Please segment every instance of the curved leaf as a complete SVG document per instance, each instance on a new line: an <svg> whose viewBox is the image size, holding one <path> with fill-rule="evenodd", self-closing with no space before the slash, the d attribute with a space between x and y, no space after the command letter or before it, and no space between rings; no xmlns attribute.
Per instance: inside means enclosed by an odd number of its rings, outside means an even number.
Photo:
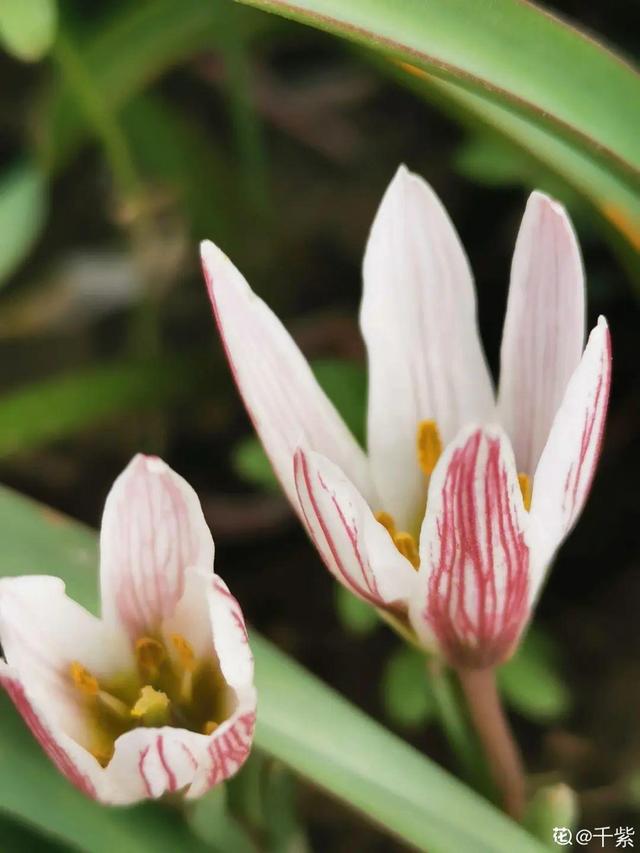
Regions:
<svg viewBox="0 0 640 853"><path fill-rule="evenodd" d="M339 0L297 0L296 4L277 0L242 0L251 4L342 36L394 56L491 99L535 121L539 126L553 128L555 135L576 143L636 187L640 186L640 111L629 108L640 100L640 78L635 70L601 45L545 11L516 0L352 0L347 4Z"/></svg>

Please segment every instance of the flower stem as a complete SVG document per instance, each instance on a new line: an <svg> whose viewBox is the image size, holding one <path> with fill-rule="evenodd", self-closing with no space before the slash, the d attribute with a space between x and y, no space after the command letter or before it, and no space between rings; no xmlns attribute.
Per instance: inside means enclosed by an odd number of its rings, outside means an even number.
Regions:
<svg viewBox="0 0 640 853"><path fill-rule="evenodd" d="M476 789L488 793L491 786L477 742L466 715L461 705L461 699L451 680L450 673L440 660L433 658L428 658L426 663L431 691L435 701L440 724L458 764L459 770L464 779Z"/></svg>
<svg viewBox="0 0 640 853"><path fill-rule="evenodd" d="M495 783L500 793L505 812L519 822L523 817L525 804L525 783L524 770L520 753L503 710L496 684L495 670L491 668L476 670L460 668L457 673L468 704L470 715L484 749L485 755Z"/></svg>

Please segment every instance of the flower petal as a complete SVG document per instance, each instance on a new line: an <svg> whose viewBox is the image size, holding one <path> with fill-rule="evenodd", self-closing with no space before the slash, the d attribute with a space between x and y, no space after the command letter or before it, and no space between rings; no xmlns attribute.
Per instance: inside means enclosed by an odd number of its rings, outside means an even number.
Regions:
<svg viewBox="0 0 640 853"><path fill-rule="evenodd" d="M528 618L528 592L529 550L527 538L527 516L518 482L512 450L505 434L497 427L465 429L445 450L431 478L426 515L420 539L421 563L419 574L419 593L411 603L410 618L414 628L427 646L432 645L434 637L449 662L461 667L486 667L501 662L509 656Z"/></svg>
<svg viewBox="0 0 640 853"><path fill-rule="evenodd" d="M298 496L307 530L327 566L337 579L359 597L377 607L404 610L414 587L416 574L408 560L399 553L385 528L376 520L364 499L338 467L321 455L312 451L298 449L294 458L294 473Z"/></svg>
<svg viewBox="0 0 640 853"><path fill-rule="evenodd" d="M447 443L466 422L490 419L494 404L491 381L478 335L475 296L470 268L460 240L442 204L427 183L401 166L387 189L371 229L364 260L364 291L361 312L361 324L368 351L369 383L368 438L374 483L383 499L383 509L392 514L400 526L411 529L424 505L426 482L416 462L416 434L419 421L435 419L443 442Z"/></svg>
<svg viewBox="0 0 640 853"><path fill-rule="evenodd" d="M212 242L204 242L201 247L203 267L213 310L232 371L252 421L269 457L273 467L294 507L298 510L295 487L292 472L292 458L297 446L302 442L334 459L349 475L365 494L370 494L371 488L366 457L341 418L318 384L304 357L284 327L263 301L256 296L240 273L226 256Z"/></svg>
<svg viewBox="0 0 640 853"><path fill-rule="evenodd" d="M86 795L94 799L102 799L104 784L103 770L95 758L67 734L53 721L50 709L46 704L34 700L19 674L15 669L0 661L0 683L6 691L25 722L47 755L61 774L65 776L72 784Z"/></svg>
<svg viewBox="0 0 640 853"><path fill-rule="evenodd" d="M203 569L188 570L187 585L193 599L198 592L200 601L208 610L209 653L215 651L222 674L229 688L232 710L229 717L210 735L170 727L136 729L117 739L114 757L106 769L110 789L122 804L145 798L155 798L184 789L188 798L198 798L213 786L233 775L245 761L250 751L255 721L256 695L253 679L253 659L241 609L222 579ZM192 614L185 608L181 613L182 601L171 620L171 627L181 631L191 643L193 636ZM195 633L202 635L199 627Z"/></svg>
<svg viewBox="0 0 640 853"><path fill-rule="evenodd" d="M197 798L214 786L233 776L245 762L251 750L256 717L256 694L254 688L244 688L239 694L238 707L232 716L215 730L208 738L205 752L199 756L198 768L191 785L186 794L187 799Z"/></svg>
<svg viewBox="0 0 640 853"><path fill-rule="evenodd" d="M535 527L536 545L534 568L534 586L539 585L556 549L574 525L584 505L592 482L602 443L611 379L611 342L606 320L600 316L597 326L592 330L581 361L570 380L535 473L530 514Z"/></svg>
<svg viewBox="0 0 640 853"><path fill-rule="evenodd" d="M539 192L533 192L529 198L514 252L508 301L502 340L499 406L501 420L511 438L519 470L530 475L534 472L568 382L580 359L584 345L585 325L585 285L580 250L568 216L561 205Z"/></svg>
<svg viewBox="0 0 640 853"><path fill-rule="evenodd" d="M242 611L237 601L221 578L217 575L209 586L207 595L209 603L214 646L224 678L229 686L237 692L252 686L254 677L254 662Z"/></svg>
<svg viewBox="0 0 640 853"><path fill-rule="evenodd" d="M192 782L199 766L199 758L207 746L209 736L174 727L148 728L135 728L116 739L114 755L104 772L107 782L110 804L125 805L146 799L156 799L166 793L179 792Z"/></svg>
<svg viewBox="0 0 640 853"><path fill-rule="evenodd" d="M107 677L133 666L130 649L123 634L104 624L65 594L64 584L59 578L40 576L13 577L0 580L0 639L6 662L15 671L34 705L47 709L47 717L54 727L88 748L90 737L85 716L81 712L77 691L69 674L69 666L77 660L99 678Z"/></svg>
<svg viewBox="0 0 640 853"><path fill-rule="evenodd" d="M158 458L137 455L115 482L106 501L100 537L102 606L105 619L122 623L133 638L156 631L161 620L171 617L184 592L186 568L199 566L213 571L214 545L196 494L190 485Z"/></svg>

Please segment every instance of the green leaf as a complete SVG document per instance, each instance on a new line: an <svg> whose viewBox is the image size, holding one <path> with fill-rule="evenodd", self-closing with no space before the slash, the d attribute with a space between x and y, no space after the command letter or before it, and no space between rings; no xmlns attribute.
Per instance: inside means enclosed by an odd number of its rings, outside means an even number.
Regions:
<svg viewBox="0 0 640 853"><path fill-rule="evenodd" d="M0 4L0 38L8 51L18 58L25 61L35 61L41 59L49 50L55 37L57 22L57 0L3 0Z"/></svg>
<svg viewBox="0 0 640 853"><path fill-rule="evenodd" d="M237 443L231 452L231 464L239 477L263 490L277 492L281 489L264 450L258 439L253 436L248 436Z"/></svg>
<svg viewBox="0 0 640 853"><path fill-rule="evenodd" d="M375 64L399 81L433 103L456 120L473 130L482 129L517 146L530 161L568 185L570 194L577 192L586 200L605 228L612 245L640 287L640 276L637 270L637 254L640 249L640 194L628 182L584 151L528 118L517 114L482 95L468 91L462 87L415 69L377 60ZM528 169L521 174L521 183L530 186L531 171ZM558 197L566 203L572 199L558 189Z"/></svg>
<svg viewBox="0 0 640 853"><path fill-rule="evenodd" d="M530 163L526 156L512 145L486 134L474 134L458 150L454 157L454 164L457 171L464 176L490 186L498 186L520 184L530 170Z"/></svg>
<svg viewBox="0 0 640 853"><path fill-rule="evenodd" d="M228 807L227 789L226 785L220 785L208 792L205 796L198 800L189 808L187 816L189 826L195 835L214 850L223 853L230 851L234 853L256 853L257 849L243 828L230 813Z"/></svg>
<svg viewBox="0 0 640 853"><path fill-rule="evenodd" d="M84 369L65 375L37 382L0 397L0 458L27 451L64 437L101 422L104 418L156 408L188 395L203 379L197 365L192 360L167 358L158 362L126 362Z"/></svg>
<svg viewBox="0 0 640 853"><path fill-rule="evenodd" d="M637 188L640 184L640 113L630 114L628 106L640 100L640 79L631 67L593 40L559 19L528 4L510 0L405 0L401 3L378 0L300 0L294 5L282 0L246 0L253 5L311 25L381 51L459 85L473 93L479 93L544 128L550 128L558 138L569 141Z"/></svg>
<svg viewBox="0 0 640 853"><path fill-rule="evenodd" d="M2 238L0 245L0 287L24 259L39 235L44 223L47 204L47 194L46 185L41 173L33 164L25 163L5 172L0 181L0 231Z"/></svg>
<svg viewBox="0 0 640 853"><path fill-rule="evenodd" d="M367 383L366 368L361 364L339 359L315 359L311 364L314 373L320 385L334 405L357 440L362 444L364 443Z"/></svg>
<svg viewBox="0 0 640 853"><path fill-rule="evenodd" d="M556 655L553 645L547 637L538 630L532 628L521 644L513 658L498 671L498 683L505 698L510 705L524 716L535 722L544 723L559 719L566 715L571 707L571 695L560 674Z"/></svg>
<svg viewBox="0 0 640 853"><path fill-rule="evenodd" d="M515 142L540 163L584 195L607 228L605 233L630 275L640 287L637 258L640 247L640 110L630 113L628 105L640 101L640 76L629 66L592 39L546 12L518 0L381 0L355 0L347 5L339 0L302 0L294 5L281 0L241 0L333 33L380 52L368 52L371 62L387 67L387 72L434 100L464 123L472 122L489 127Z"/></svg>
<svg viewBox="0 0 640 853"><path fill-rule="evenodd" d="M406 727L414 727L425 724L435 713L436 705L428 681L424 654L407 645L400 645L390 656L386 662L381 685L383 699L388 716L395 724Z"/></svg>
<svg viewBox="0 0 640 853"><path fill-rule="evenodd" d="M0 839L2 839L2 850L6 853L13 851L29 851L29 853L69 853L69 848L58 843L50 838L33 831L33 828L21 822L13 820L4 816L0 816Z"/></svg>
<svg viewBox="0 0 640 853"><path fill-rule="evenodd" d="M361 712L253 631L250 642L256 658L259 705L256 745L314 783L355 808L410 845L433 851L472 850L477 853L531 853L542 850L538 843L488 803ZM5 711L0 729L0 752L5 770L0 775L0 809L49 829L70 841L92 838L92 851L194 849L193 843L176 837L180 830L173 814L152 808L132 811L105 810L89 802L82 804L77 793L61 779L28 736L15 715ZM37 573L60 574L66 581L69 594L95 611L97 602L97 542L95 533L5 489L0 489L0 539L2 543L2 575Z"/></svg>
<svg viewBox="0 0 640 853"><path fill-rule="evenodd" d="M222 38L220 19L226 12L227 3L216 0L143 0L135 3L117 6L117 14L102 21L95 35L83 35L78 46L82 54L82 61L108 110L117 110L146 88L170 68L202 51L211 50ZM57 173L66 165L88 133L86 118L78 107L75 96L64 81L57 81L42 105L37 136L41 155L47 169ZM242 15L239 25L246 38L270 25L264 17L249 13Z"/></svg>
<svg viewBox="0 0 640 853"><path fill-rule="evenodd" d="M363 637L369 635L380 626L380 616L374 607L358 598L340 584L334 584L336 613L344 629L356 636Z"/></svg>

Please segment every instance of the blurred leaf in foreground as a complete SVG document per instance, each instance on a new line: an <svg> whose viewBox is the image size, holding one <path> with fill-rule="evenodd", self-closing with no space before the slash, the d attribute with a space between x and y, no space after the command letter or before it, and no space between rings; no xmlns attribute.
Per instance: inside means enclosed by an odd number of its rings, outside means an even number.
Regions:
<svg viewBox="0 0 640 853"><path fill-rule="evenodd" d="M47 203L46 184L40 172L33 164L26 162L11 169L0 178L0 231L2 238L0 245L0 287L4 284L7 278L12 274L28 253L37 238L44 223Z"/></svg>
<svg viewBox="0 0 640 853"><path fill-rule="evenodd" d="M49 51L55 37L57 22L57 0L3 0L0 4L0 37L7 51L23 61L38 61Z"/></svg>

